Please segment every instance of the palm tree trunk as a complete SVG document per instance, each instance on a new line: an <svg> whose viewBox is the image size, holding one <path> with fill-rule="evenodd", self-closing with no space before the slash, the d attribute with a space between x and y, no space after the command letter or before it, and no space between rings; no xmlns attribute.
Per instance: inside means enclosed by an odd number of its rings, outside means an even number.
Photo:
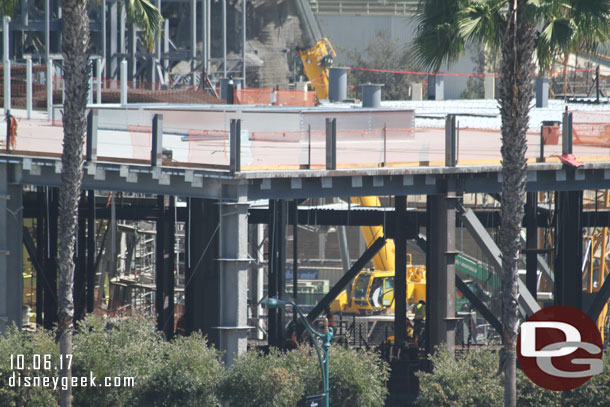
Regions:
<svg viewBox="0 0 610 407"><path fill-rule="evenodd" d="M525 155L527 149L526 140L526 131L528 127L529 106L533 96L533 86L531 74L534 70L533 62L535 26L521 11L527 0L514 0L509 2L509 16L506 29L503 35L502 56L502 76L500 82L500 107L502 119L502 187L500 244L502 252L502 300L503 342L505 401L505 407L516 407L516 353L515 349L518 326L518 277L517 260L519 255L521 226L524 215L526 176L527 165Z"/></svg>
<svg viewBox="0 0 610 407"><path fill-rule="evenodd" d="M89 39L89 21L87 13L87 1L79 0L63 0L64 27L63 36L64 70L65 96L63 119L64 132L59 210L59 267L60 271L58 297L58 334L61 356L72 354L72 325L74 309L73 299L74 253L78 216L78 200L80 193L83 171L83 139L86 128L86 107L89 71L88 55ZM71 382L71 366L64 362L60 371L60 377L67 377L68 388L60 391L60 406L65 407L71 406L72 393Z"/></svg>

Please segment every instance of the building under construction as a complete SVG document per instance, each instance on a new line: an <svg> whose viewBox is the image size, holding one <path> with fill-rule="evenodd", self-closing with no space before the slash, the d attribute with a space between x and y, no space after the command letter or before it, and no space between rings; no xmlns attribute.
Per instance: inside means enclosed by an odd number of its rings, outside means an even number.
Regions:
<svg viewBox="0 0 610 407"><path fill-rule="evenodd" d="M167 337L201 330L221 352L227 364L250 346L286 346L293 312L261 308L262 298L292 299L306 309L311 323L333 311L339 340L350 346L369 346L404 342L409 336L407 322L420 298L426 301L425 340L415 345L423 351L444 343L451 351L457 346L498 343L502 329L498 300L501 259L495 236L499 226L499 197L501 182L499 114L493 101L458 103L436 101L380 104L380 87L363 92L363 102L345 102L346 69L330 80L331 98L313 107L314 90L291 94L291 103L278 103L285 89L270 89L259 101L231 105L248 94L231 83L220 100L210 89L197 89L204 72L226 79L231 71L249 85L246 40L248 14L263 2L161 2L161 7L191 7L191 24L182 48L171 41L172 26L166 22L162 46L151 54L138 50L137 29L128 27L115 2L103 1L92 7L95 53L87 128L85 167L79 211L74 300L76 320L92 312L111 316L142 315L153 317ZM528 142L527 206L523 227L519 308L523 320L547 304L571 305L587 312L607 338L608 265L610 214L610 111L601 105L569 105L553 100L548 109L533 109ZM20 327L53 326L57 316L57 226L63 128L61 124L61 91L42 84L46 104L35 110L36 70L26 61L27 110L12 110L0 132L0 331L13 321ZM60 9L54 1L46 0L43 12L38 1L9 28L4 24L4 72L25 58L42 62L41 74L51 75L58 50ZM170 83L188 82L206 100L191 104L132 103L138 81L161 84L146 90L152 95L167 92L173 57L189 66ZM118 103L102 103L102 89L110 90L115 77ZM16 97L4 91L5 107ZM408 364L406 376L417 367ZM224 22L217 33L215 21Z"/></svg>

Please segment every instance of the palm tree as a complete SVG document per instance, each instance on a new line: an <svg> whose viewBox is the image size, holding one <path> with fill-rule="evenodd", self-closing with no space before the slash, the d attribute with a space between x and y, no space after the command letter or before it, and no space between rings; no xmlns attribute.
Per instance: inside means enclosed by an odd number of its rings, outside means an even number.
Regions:
<svg viewBox="0 0 610 407"><path fill-rule="evenodd" d="M72 353L73 289L74 265L73 258L75 245L78 216L78 200L80 193L83 171L83 139L86 127L86 108L89 74L89 33L88 2L81 0L63 0L63 33L64 75L65 92L63 122L64 132L62 159L61 184L59 190L59 262L58 317L58 336L62 358ZM129 20L137 25L144 31L149 48L153 42L161 23L161 13L147 0L123 0L122 4ZM60 406L71 406L72 388L60 390ZM71 384L71 369L68 363L63 363L59 376L68 378L67 383Z"/></svg>
<svg viewBox="0 0 610 407"><path fill-rule="evenodd" d="M484 45L501 52L501 72L499 101L502 123L502 187L500 245L502 253L502 278L503 362L505 394L505 406L516 406L516 358L515 347L518 328L518 278L517 261L519 254L519 238L524 211L526 178L526 131L528 127L528 116L533 94L532 76L535 72L534 56L535 52L541 71L547 71L557 55L576 43L589 48L607 40L609 31L606 21L610 10L606 1L596 2L583 0L421 0L418 13L419 24L414 45L415 55L420 62L436 71L462 56L467 45Z"/></svg>

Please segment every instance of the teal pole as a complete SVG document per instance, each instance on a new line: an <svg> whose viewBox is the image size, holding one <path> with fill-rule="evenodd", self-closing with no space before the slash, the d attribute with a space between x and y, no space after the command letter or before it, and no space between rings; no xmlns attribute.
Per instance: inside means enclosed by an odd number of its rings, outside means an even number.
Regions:
<svg viewBox="0 0 610 407"><path fill-rule="evenodd" d="M329 328L329 332L320 333L315 331L296 303L292 301L277 300L276 298L268 298L268 299L261 301L261 305L265 305L269 308L284 307L289 304L292 305L299 315L302 320L316 350L322 375L322 391L324 395L324 403L325 407L329 407L330 400L329 379L329 352L333 335L333 328ZM317 339L322 339L322 349L321 349Z"/></svg>

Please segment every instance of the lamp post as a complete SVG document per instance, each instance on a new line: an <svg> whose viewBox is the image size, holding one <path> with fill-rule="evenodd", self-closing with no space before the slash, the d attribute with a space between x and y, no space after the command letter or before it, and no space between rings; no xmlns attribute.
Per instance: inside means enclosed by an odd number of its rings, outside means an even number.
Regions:
<svg viewBox="0 0 610 407"><path fill-rule="evenodd" d="M333 328L328 328L328 332L321 333L314 330L309 322L295 302L289 301L279 300L275 298L268 298L261 301L261 305L265 306L268 308L283 308L287 305L291 305L296 310L302 321L309 335L316 350L322 375L322 390L324 397L324 406L329 407L329 351L331 342L333 335ZM322 346L319 346L318 339L322 339Z"/></svg>

